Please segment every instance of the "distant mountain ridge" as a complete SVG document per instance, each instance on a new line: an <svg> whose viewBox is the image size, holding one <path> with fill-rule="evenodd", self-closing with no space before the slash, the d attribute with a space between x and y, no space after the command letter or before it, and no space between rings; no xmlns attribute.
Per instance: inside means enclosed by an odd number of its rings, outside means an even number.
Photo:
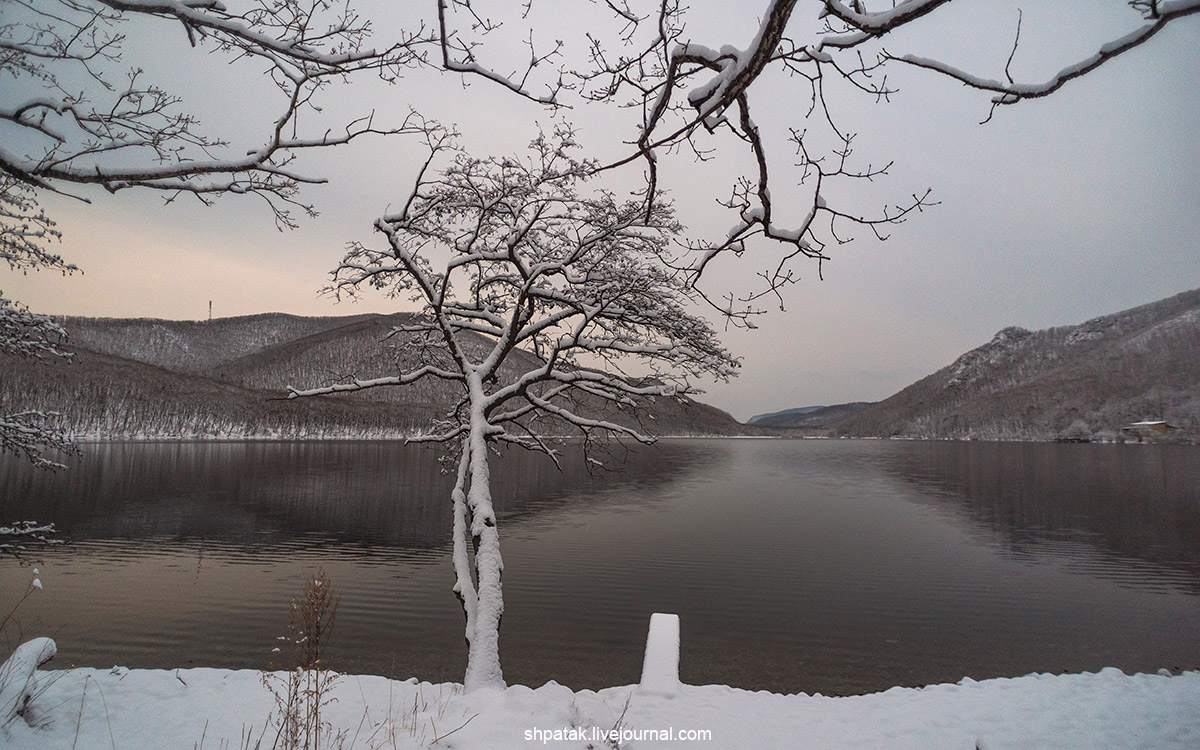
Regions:
<svg viewBox="0 0 1200 750"><path fill-rule="evenodd" d="M828 427L871 406L874 402L851 402L851 403L826 406L802 407L753 417L747 424L759 427L798 429L820 429Z"/></svg>
<svg viewBox="0 0 1200 750"><path fill-rule="evenodd" d="M824 404L819 406L812 406L798 407L775 412L756 415L752 416L747 420L746 424L757 424L763 421L786 416L807 414L814 411L825 408Z"/></svg>
<svg viewBox="0 0 1200 750"><path fill-rule="evenodd" d="M952 439L1081 440L1118 438L1126 425L1143 420L1163 420L1173 427L1175 439L1200 440L1200 289L1114 314L1098 317L1081 324L1032 332L1015 326L1001 330L987 343L960 356L956 361L883 401L836 424L833 433L841 436Z"/></svg>
<svg viewBox="0 0 1200 750"><path fill-rule="evenodd" d="M29 409L61 413L62 427L76 436L99 438L227 438L256 437L303 438L340 437L389 438L413 434L445 414L455 401L454 385L432 378L410 386L373 389L358 393L290 401L283 400L288 385L304 387L391 374L419 359L419 351L402 340L386 342L388 331L408 318L408 314L313 317L271 313L214 320L210 322L72 317L58 319L70 335L66 348L75 353L71 361L5 360L0 385L0 413ZM636 410L616 411L601 403L591 404L592 414L630 424L645 422L644 428L655 435L738 434L742 426L724 411L684 398L645 399ZM536 361L532 354L517 350L511 355L511 369L526 369Z"/></svg>

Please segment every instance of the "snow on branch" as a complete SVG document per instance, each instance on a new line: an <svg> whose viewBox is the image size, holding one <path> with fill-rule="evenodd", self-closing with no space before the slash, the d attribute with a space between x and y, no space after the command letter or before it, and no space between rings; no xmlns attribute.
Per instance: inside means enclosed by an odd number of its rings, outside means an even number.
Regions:
<svg viewBox="0 0 1200 750"><path fill-rule="evenodd" d="M47 243L58 240L61 234L54 228L55 224L39 207L34 188L9 175L0 174L0 259L9 265L10 269L23 272L42 269L56 270L64 274L78 271L77 267L64 261L62 257L48 249Z"/></svg>
<svg viewBox="0 0 1200 750"><path fill-rule="evenodd" d="M449 14L456 10L471 18L473 28L485 34L497 28L500 24L481 17L476 13L469 0L437 0L439 32L438 39L444 70L478 76L503 87L520 96L541 104L558 107L557 95L563 87L562 77L546 85L547 94L534 94L528 87L531 75L537 67L550 65L559 55L564 43L557 41L547 52L539 52L534 43L532 31L527 43L530 53L529 61L519 77L517 70L507 74L502 74L480 63L476 58L475 49L479 46L479 42L467 42L452 28L448 20ZM624 16L627 12L609 3L614 12Z"/></svg>
<svg viewBox="0 0 1200 750"><path fill-rule="evenodd" d="M425 377L430 376L451 380L462 380L461 376L456 373L434 367L426 366L400 376L375 378L366 380L358 379L345 383L338 383L327 386L303 390L289 387L288 392L289 399L358 391L384 386L405 385L417 382Z"/></svg>
<svg viewBox="0 0 1200 750"><path fill-rule="evenodd" d="M1142 9L1149 22L1116 39L1101 45L1097 52L1088 57L1070 64L1042 83L1016 83L1008 73L1007 64L1005 70L1007 82L983 78L937 60L911 54L891 56L884 53L886 58L935 72L959 81L967 86L998 94L992 100L992 114L997 106L1015 104L1024 100L1049 96L1074 79L1084 76L1115 58L1147 42L1170 22L1200 12L1200 0L1178 0L1174 2L1130 2L1131 6ZM1017 40L1014 44L1009 64L1016 53L1019 40L1019 23Z"/></svg>
<svg viewBox="0 0 1200 750"><path fill-rule="evenodd" d="M70 354L60 348L67 338L66 331L49 316L30 312L24 305L7 299L0 295L0 356L40 358L44 355L69 358Z"/></svg>
<svg viewBox="0 0 1200 750"><path fill-rule="evenodd" d="M0 556L8 555L14 557L21 557L33 548L51 545L62 544L63 540L56 537L58 531L54 524L42 524L35 521L19 521L5 525L0 525ZM40 589L40 581L34 585Z"/></svg>
<svg viewBox="0 0 1200 750"><path fill-rule="evenodd" d="M27 460L37 468L48 469L60 469L66 466L47 457L48 452L57 452L67 454L75 452L75 448L63 431L55 426L53 422L61 416L54 412L24 411L0 416L0 453L10 453Z"/></svg>
<svg viewBox="0 0 1200 750"><path fill-rule="evenodd" d="M840 0L824 0L823 17L836 17L848 27L868 34L878 36L930 13L950 0L906 0L895 4L887 10L870 12L865 10L864 3L859 0L854 0L848 5Z"/></svg>

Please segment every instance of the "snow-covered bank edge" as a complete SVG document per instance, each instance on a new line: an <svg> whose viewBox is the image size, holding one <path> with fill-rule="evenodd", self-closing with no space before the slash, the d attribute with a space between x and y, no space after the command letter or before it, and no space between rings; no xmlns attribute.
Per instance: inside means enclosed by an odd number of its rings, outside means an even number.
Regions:
<svg viewBox="0 0 1200 750"><path fill-rule="evenodd" d="M392 433L295 435L291 434L190 434L186 435L160 434L107 435L83 434L69 436L70 442L80 445L135 443L322 443L349 442L404 442L423 434L422 432L399 432ZM659 441L696 440L783 440L862 441L1048 444L1068 444L1068 442L1051 438L1007 437L962 437L958 438L905 436L880 437L876 436L845 436L781 431L777 433L681 434L665 434L654 436ZM1116 440L1078 441L1090 445L1200 445L1200 440L1182 437L1178 439ZM540 435L542 439L572 443L582 442L578 436Z"/></svg>
<svg viewBox="0 0 1200 750"><path fill-rule="evenodd" d="M420 437L426 433L414 432L398 432L392 433L355 435L347 434L287 435L270 434L220 435L216 434L172 435L140 434L117 436L89 434L69 435L70 442L81 445L132 443L244 443L270 442L274 443L337 442L404 442L410 439ZM805 436L723 434L665 434L656 436L656 440L762 439L788 439ZM582 439L575 435L560 436L554 435L539 435L541 439L574 443L583 443Z"/></svg>
<svg viewBox="0 0 1200 750"><path fill-rule="evenodd" d="M1109 748L1200 748L1200 671L1175 675L1126 675L1112 668L1094 674L1040 675L909 688L856 697L789 696L717 686L683 686L663 692L632 686L577 692L552 682L536 689L520 686L463 694L460 685L397 681L378 676L340 675L322 715L345 748L413 748L435 746L505 750L513 748L607 748L611 730L618 730L621 748L698 747L725 748L944 748L951 750L1066 747ZM182 671L84 668L39 672L25 719L17 717L0 730L0 745L13 748L253 748L261 736L263 747L272 747L274 731L269 725L275 701L257 671L196 668Z"/></svg>

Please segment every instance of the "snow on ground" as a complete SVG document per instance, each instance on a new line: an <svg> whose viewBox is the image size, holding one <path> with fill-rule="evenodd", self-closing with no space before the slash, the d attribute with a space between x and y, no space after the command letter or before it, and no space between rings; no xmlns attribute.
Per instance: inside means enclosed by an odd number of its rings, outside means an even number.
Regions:
<svg viewBox="0 0 1200 750"><path fill-rule="evenodd" d="M392 681L378 676L339 676L323 716L340 734L343 748L404 748L433 747L507 750L536 748L611 748L601 733L624 730L619 748L857 748L983 750L1046 748L1200 748L1200 673L1128 676L1112 668L1096 674L1040 675L891 690L858 697L788 696L716 686L679 686L656 692L634 686L576 692L552 682L536 689L520 686L463 694L460 685ZM275 702L256 670L189 669L176 671L78 668L64 671L40 671L25 718L16 717L0 730L0 747L29 750L178 748L219 750L273 746L275 733L268 725ZM673 731L675 739L655 737L646 730ZM712 733L690 741L681 737L692 731Z"/></svg>

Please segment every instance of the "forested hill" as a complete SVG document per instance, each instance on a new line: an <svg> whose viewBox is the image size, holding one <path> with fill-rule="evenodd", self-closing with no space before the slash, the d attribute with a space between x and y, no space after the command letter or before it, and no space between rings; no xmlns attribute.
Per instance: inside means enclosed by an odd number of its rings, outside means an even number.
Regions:
<svg viewBox="0 0 1200 750"><path fill-rule="evenodd" d="M837 424L834 433L845 436L1051 440L1056 439L1114 439L1123 427L1139 421L1163 420L1180 429L1172 433L1175 439L1195 441L1200 438L1200 290L1193 290L1167 299L1075 325L1034 332L1019 328L1002 329L990 342L959 357L954 363L915 383L891 397Z"/></svg>
<svg viewBox="0 0 1200 750"><path fill-rule="evenodd" d="M75 354L69 363L56 359L4 361L0 389L0 413L33 410L60 412L65 430L78 436L111 438L228 437L275 436L289 438L344 437L396 437L414 433L445 413L456 398L453 385L433 378L412 386L374 389L354 394L288 401L282 399L286 386L311 387L354 378L368 378L394 374L420 357L415 348L386 334L406 316L362 315L343 317L304 317L281 314L263 314L202 322L138 319L60 318L70 337L65 348ZM594 404L592 414L630 424L640 421L650 433L664 435L737 434L742 428L728 413L688 399L657 398L621 414ZM534 361L532 355L516 351L511 367L524 369Z"/></svg>

